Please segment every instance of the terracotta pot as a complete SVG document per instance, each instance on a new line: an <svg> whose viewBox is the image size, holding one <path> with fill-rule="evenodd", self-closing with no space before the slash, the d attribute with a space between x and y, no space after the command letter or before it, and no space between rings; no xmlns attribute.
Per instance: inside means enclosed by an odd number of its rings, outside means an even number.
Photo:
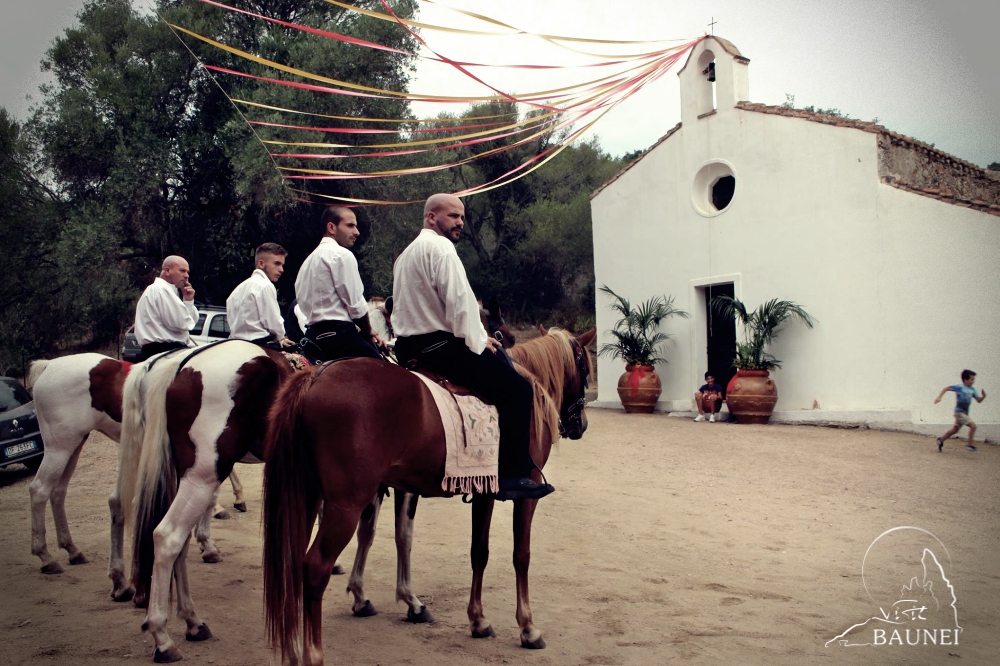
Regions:
<svg viewBox="0 0 1000 666"><path fill-rule="evenodd" d="M654 371L654 367L649 365L626 365L626 371L620 378L618 384L618 394L627 413L652 413L662 391L660 378Z"/></svg>
<svg viewBox="0 0 1000 666"><path fill-rule="evenodd" d="M765 424L769 421L778 398L775 384L769 377L769 372L761 370L738 370L729 385L726 400L730 413L734 415L740 424Z"/></svg>

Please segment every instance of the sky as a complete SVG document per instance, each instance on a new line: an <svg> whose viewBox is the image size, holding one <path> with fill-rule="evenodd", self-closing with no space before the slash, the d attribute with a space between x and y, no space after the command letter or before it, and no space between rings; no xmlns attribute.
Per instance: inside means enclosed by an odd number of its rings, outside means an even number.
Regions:
<svg viewBox="0 0 1000 666"><path fill-rule="evenodd" d="M530 32L600 39L631 40L689 40L710 31L709 22L715 19L714 33L732 41L749 60L750 100L767 104L781 104L792 94L796 105L838 109L855 119L872 120L981 166L1000 161L1000 74L992 45L1000 25L1000 2L993 0L721 0L694 3L671 0L504 0L439 0L445 4L486 15ZM38 65L54 38L74 22L83 0L42 0L32 3L8 3L0 30L0 104L21 121L26 118L39 84L46 80ZM675 73L676 69L608 113L584 138L596 133L603 148L614 156L649 147L680 120L679 85ZM533 37L465 37L423 30L430 47L448 57L490 63L576 64L593 61L552 47ZM563 70L548 76L518 70L475 70L494 87L516 95L578 80L587 70ZM411 91L438 94L484 94L484 87L467 80L445 64L421 63L411 84ZM428 23L480 29L497 29L423 1L418 19ZM608 53L630 52L635 47L597 45L586 47ZM431 115L444 107L415 108L417 115Z"/></svg>

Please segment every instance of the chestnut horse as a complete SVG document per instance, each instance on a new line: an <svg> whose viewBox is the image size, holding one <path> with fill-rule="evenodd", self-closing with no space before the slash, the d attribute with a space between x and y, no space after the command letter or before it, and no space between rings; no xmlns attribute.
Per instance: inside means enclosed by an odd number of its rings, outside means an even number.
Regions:
<svg viewBox="0 0 1000 666"><path fill-rule="evenodd" d="M69 484L85 442L92 431L99 431L117 442L121 439L122 390L130 364L97 353L83 353L46 360L36 360L31 365L27 385L32 392L41 435L45 450L42 462L29 488L31 504L32 553L42 559L41 573L60 574L64 569L48 552L46 539L45 510L50 500L59 546L68 552L70 565L83 564L89 561L73 542L65 512L65 503ZM205 561L216 562L221 558L210 538L210 517L222 510L217 507L199 521L196 533ZM236 497L234 507L246 511L241 484L234 474L230 477Z"/></svg>
<svg viewBox="0 0 1000 666"><path fill-rule="evenodd" d="M366 507L383 484L402 491L433 497L451 496L441 489L445 461L444 431L433 397L421 381L403 368L369 359L352 359L329 365L318 371L300 371L283 384L272 407L265 452L264 491L264 595L268 639L281 650L283 663L322 665L322 598L334 563L351 538ZM582 399L591 364L586 348L593 336L591 332L578 339L559 329L513 349L521 373L531 380L535 391L530 454L541 469L559 432L578 440L587 428ZM514 514L515 569L517 580L517 618L523 647L543 648L542 633L534 627L528 599L528 569L530 558L530 531L536 500L515 501ZM493 495L477 495L473 497L472 582L468 611L473 637L495 635L483 612L481 598L483 575L488 558L488 536L494 501ZM310 547L311 530L318 515L321 524Z"/></svg>
<svg viewBox="0 0 1000 666"><path fill-rule="evenodd" d="M122 514L113 518L113 526L123 525L112 540L111 573L116 598L132 592L125 584L121 539L126 522L133 521L132 582L136 606L149 605L143 629L150 631L155 643L154 660L161 663L181 660L181 654L166 631L172 577L176 584L178 615L187 623L186 639L196 641L212 637L209 629L196 615L187 579L186 556L192 528L211 505L221 483L248 453L263 460L262 446L268 410L282 380L292 374L287 362L277 353L244 341L232 340L161 358L151 369L149 363L136 365L125 382L118 484L111 504ZM134 515L121 509L134 506Z"/></svg>

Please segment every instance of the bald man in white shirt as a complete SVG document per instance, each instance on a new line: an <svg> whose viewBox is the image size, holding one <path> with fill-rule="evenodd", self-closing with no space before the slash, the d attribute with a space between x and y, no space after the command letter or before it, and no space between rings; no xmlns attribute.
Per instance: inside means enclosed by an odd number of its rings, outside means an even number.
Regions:
<svg viewBox="0 0 1000 666"><path fill-rule="evenodd" d="M460 238L465 218L462 200L447 194L434 194L425 204L423 230L394 263L393 328L397 335L395 353L402 366L413 360L458 384L468 387L497 407L500 427L499 500L538 499L554 491L551 485L534 481L530 476L535 467L529 452L533 391L530 383L497 353L502 344L487 335L480 318L480 309L454 245Z"/></svg>
<svg viewBox="0 0 1000 666"><path fill-rule="evenodd" d="M306 326L305 337L317 344L322 353L324 361L353 357L383 358L379 351L385 344L370 327L367 305L356 259L350 251L360 234L354 213L344 206L329 206L322 212L321 223L324 235L318 246L307 258L300 269L295 284L297 302L305 317Z"/></svg>
<svg viewBox="0 0 1000 666"><path fill-rule="evenodd" d="M193 302L195 291L189 282L189 266L187 261L180 256L172 255L164 259L160 274L144 291L137 305L134 332L144 359L166 351L187 347L190 340L189 332L199 317ZM178 288L183 295L183 301L178 294Z"/></svg>
<svg viewBox="0 0 1000 666"><path fill-rule="evenodd" d="M230 338L245 340L277 350L295 344L285 336L285 327L277 299L277 292L274 285L283 273L287 252L281 245L274 243L264 243L255 250L255 269L249 278L240 284L231 294L226 302L227 318L230 328Z"/></svg>

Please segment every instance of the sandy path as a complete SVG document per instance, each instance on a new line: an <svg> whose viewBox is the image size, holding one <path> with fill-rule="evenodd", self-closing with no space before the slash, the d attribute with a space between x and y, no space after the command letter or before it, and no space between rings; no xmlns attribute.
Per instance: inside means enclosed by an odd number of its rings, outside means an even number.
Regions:
<svg viewBox="0 0 1000 666"><path fill-rule="evenodd" d="M1000 502L996 496L1000 450L989 445L971 455L954 439L940 455L929 439L903 434L780 426L741 426L590 410L590 429L580 442L562 442L546 470L559 493L542 502L534 526L531 590L535 620L549 648L535 653L519 649L515 619L510 507L499 505L494 518L492 559L483 600L499 637L491 640L472 640L467 627L469 508L456 500L424 500L418 510L414 554L414 588L437 618L435 625L413 626L401 621L406 608L395 604L391 510L383 513L368 569L368 592L381 615L365 620L351 618L344 577L333 578L326 597L324 633L329 664L650 664L678 660L699 664L987 664L1000 662ZM43 576L29 546L28 473L17 466L0 471L0 565L5 573L0 603L0 664L68 664L151 663L151 640L139 631L144 612L109 601L107 503L117 459L117 445L96 434L87 446L70 489L69 516L76 543L93 561L59 576ZM860 561L876 536L895 526L919 526L937 535L951 554L943 563L957 598L958 622L964 629L957 646L824 648L825 642L879 611L862 586ZM225 562L208 566L191 552L190 566L196 604L217 637L202 644L180 643L188 664L277 664L263 637L260 559L260 467L241 468L251 512L212 526ZM874 595L887 609L911 575L927 537L905 530L882 541L866 572ZM174 619L169 627L176 640L182 635L182 624ZM55 547L50 516L48 545ZM341 559L353 558L353 544Z"/></svg>

